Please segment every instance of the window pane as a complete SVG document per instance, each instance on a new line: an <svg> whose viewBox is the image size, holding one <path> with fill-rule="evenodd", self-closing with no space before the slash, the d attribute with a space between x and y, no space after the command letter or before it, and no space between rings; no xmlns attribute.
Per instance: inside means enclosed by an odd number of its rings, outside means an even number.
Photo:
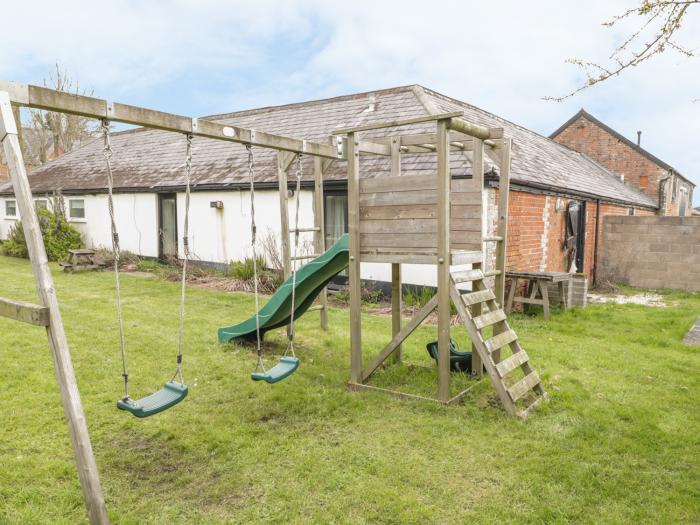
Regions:
<svg viewBox="0 0 700 525"><path fill-rule="evenodd" d="M14 217L17 215L16 206L16 201L12 200L8 200L6 201L5 202L5 215L9 217Z"/></svg>
<svg viewBox="0 0 700 525"><path fill-rule="evenodd" d="M84 200L80 199L70 199L69 202L69 214L70 218L85 218Z"/></svg>
<svg viewBox="0 0 700 525"><path fill-rule="evenodd" d="M34 200L36 209L44 209L44 210L48 209L48 204L47 200L42 199Z"/></svg>
<svg viewBox="0 0 700 525"><path fill-rule="evenodd" d="M335 242L345 233L347 233L347 195L326 195L325 212L325 223L326 243L327 247L331 245Z"/></svg>

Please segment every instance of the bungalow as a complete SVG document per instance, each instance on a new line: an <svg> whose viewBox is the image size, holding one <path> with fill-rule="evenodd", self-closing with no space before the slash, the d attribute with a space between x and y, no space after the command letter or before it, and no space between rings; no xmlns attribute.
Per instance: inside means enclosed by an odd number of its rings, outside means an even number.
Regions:
<svg viewBox="0 0 700 525"><path fill-rule="evenodd" d="M513 139L507 266L515 270L595 272L602 215L655 214L659 207L658 199L630 185L590 157L483 110L417 85L413 85L326 99L210 116L210 120L321 142L331 140L330 131L373 122L382 122L434 113L462 110L466 119L482 126L504 128L505 135ZM177 256L183 249L178 241L184 215L183 170L186 143L182 135L142 128L115 133L112 137L115 207L123 250L150 257ZM191 204L191 250L202 261L221 265L249 255L250 229L247 153L243 146L197 138L193 142L193 194ZM96 140L31 172L29 179L37 201L48 206L50 195L60 190L69 218L83 234L90 247L110 246L110 230L106 202L106 171L101 140ZM254 147L258 234L276 245L280 234L280 215L276 158L273 151ZM334 160L324 175L324 220L328 244L347 230L347 182L344 162ZM300 199L300 225L313 223L313 159L303 158L301 191L294 195L293 176L289 177L290 208L294 210L294 199ZM487 163L485 177L486 222L488 230L495 230L498 186L497 168ZM0 183L0 239L4 238L18 215L10 183ZM406 153L402 157L402 173L415 174L435 171L435 155ZM385 177L391 170L386 157L371 156L362 158L364 176ZM434 284L435 276L427 266L407 266L402 273L405 283ZM389 265L363 263L362 278L377 281L390 281ZM465 152L453 152L453 177L471 177L469 158ZM366 133L367 137L390 136L392 129ZM425 124L412 125L410 132L429 132Z"/></svg>

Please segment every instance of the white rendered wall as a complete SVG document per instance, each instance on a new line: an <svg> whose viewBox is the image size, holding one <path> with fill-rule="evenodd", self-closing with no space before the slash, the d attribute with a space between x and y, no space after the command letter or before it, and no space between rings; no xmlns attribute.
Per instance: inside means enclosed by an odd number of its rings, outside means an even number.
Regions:
<svg viewBox="0 0 700 525"><path fill-rule="evenodd" d="M240 260L251 255L250 204L250 193L246 190L195 192L191 193L190 216L190 246L192 257L202 261L226 264L233 260ZM129 193L114 195L115 211L122 249L143 256L158 257L158 198L156 193ZM110 228L106 195L84 195L80 196L65 196L67 209L69 198L82 198L85 202L85 219L70 221L82 234L88 248L111 248ZM258 247L258 253L264 255L262 240L271 232L280 249L280 216L279 195L277 190L256 190L255 201ZM437 267L432 265L414 265L406 264L401 266L403 283L436 287ZM379 263L361 263L361 275L364 280L391 282L391 265ZM301 190L299 221L300 227L313 227L313 191ZM182 239L184 224L184 193L177 194L178 241L179 251L182 256ZM0 239L6 238L8 229L16 221L6 220L4 199L0 199ZM300 253L311 253L312 233L300 234ZM294 228L295 196L289 198L289 227ZM212 201L223 201L223 208L219 209L209 206ZM293 233L290 237L290 246L293 250Z"/></svg>

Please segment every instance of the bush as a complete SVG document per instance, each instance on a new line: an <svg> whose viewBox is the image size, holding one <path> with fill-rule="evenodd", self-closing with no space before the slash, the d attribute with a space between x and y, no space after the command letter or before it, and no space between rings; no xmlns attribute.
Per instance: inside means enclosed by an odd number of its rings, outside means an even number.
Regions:
<svg viewBox="0 0 700 525"><path fill-rule="evenodd" d="M254 276L254 261L252 257L247 257L242 261L232 261L229 268L229 276L244 281L252 280ZM260 275L265 271L266 261L263 256L258 256L256 262L258 274Z"/></svg>
<svg viewBox="0 0 700 525"><path fill-rule="evenodd" d="M65 260L68 256L68 250L81 248L83 244L80 232L61 217L45 209L38 209L37 211L42 235L47 255L49 261L58 261ZM21 222L17 222L10 230L8 239L2 246L3 252L7 255L24 258L28 258L28 252Z"/></svg>
<svg viewBox="0 0 700 525"><path fill-rule="evenodd" d="M415 288L409 288L404 295L404 304L409 307L417 307L419 308L425 306L433 297L437 292L437 290L426 287L421 287L419 290L416 286ZM452 302L450 302L450 311L451 315L456 315L457 311L456 308Z"/></svg>

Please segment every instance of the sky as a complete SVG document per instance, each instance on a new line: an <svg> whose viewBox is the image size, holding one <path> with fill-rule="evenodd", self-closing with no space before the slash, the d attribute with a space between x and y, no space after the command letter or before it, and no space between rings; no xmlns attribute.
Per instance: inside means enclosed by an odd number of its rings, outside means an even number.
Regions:
<svg viewBox="0 0 700 525"><path fill-rule="evenodd" d="M542 97L568 94L585 80L581 71L565 61L574 57L605 63L613 49L633 32L637 19L609 29L601 23L639 4L639 0L520 0L460 1L304 0L288 1L188 0L113 0L106 2L75 0L26 0L19 2L2 1L4 44L0 50L0 78L41 85L57 62L98 97L177 113L198 116L328 97L416 83L482 108L547 136L582 107L633 141L642 129L642 146L700 185L700 59L668 53L558 104ZM700 49L700 6L692 8L678 39L687 47ZM695 204L700 203L700 191L696 191Z"/></svg>

